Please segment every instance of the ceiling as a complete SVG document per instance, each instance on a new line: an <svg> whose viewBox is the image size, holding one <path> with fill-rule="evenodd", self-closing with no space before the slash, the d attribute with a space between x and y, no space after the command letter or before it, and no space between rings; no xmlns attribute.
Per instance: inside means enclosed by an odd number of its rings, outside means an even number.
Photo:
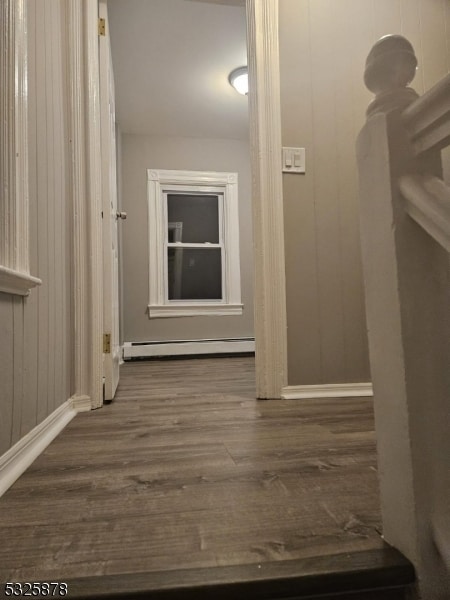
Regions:
<svg viewBox="0 0 450 600"><path fill-rule="evenodd" d="M116 117L123 132L128 133L167 136L248 139L248 98L240 95L228 84L228 75L233 69L247 64L245 8L240 0L108 0L108 5L116 96Z"/></svg>

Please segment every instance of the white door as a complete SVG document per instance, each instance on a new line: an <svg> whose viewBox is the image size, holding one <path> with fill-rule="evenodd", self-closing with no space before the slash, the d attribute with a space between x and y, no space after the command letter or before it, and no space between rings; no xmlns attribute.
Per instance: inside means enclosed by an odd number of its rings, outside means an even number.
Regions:
<svg viewBox="0 0 450 600"><path fill-rule="evenodd" d="M99 34L100 88L101 123L102 175L103 246L103 269L104 313L103 317L104 327L104 400L113 400L119 380L120 349L119 336L119 288L118 235L118 219L127 215L117 212L117 190L115 122L114 83L112 65L106 0L99 0L99 17L105 21L104 31Z"/></svg>

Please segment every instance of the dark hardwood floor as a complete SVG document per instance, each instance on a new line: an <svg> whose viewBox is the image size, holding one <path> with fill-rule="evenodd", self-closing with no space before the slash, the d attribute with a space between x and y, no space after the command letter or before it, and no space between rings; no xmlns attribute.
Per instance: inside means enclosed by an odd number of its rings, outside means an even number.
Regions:
<svg viewBox="0 0 450 600"><path fill-rule="evenodd" d="M371 398L318 399L298 401L254 400L254 358L241 358L129 362L122 367L121 381L115 401L94 412L79 414L0 500L0 581L53 581L139 573L172 578L183 572L221 567L235 570L245 565L265 573L276 563L313 560L317 557L356 556L383 550L377 480Z"/></svg>

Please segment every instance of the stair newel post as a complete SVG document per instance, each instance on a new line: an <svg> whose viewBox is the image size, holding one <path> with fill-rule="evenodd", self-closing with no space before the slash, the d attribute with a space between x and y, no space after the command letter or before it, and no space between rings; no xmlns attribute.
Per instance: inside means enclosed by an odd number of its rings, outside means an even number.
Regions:
<svg viewBox="0 0 450 600"><path fill-rule="evenodd" d="M404 37L391 35L378 40L368 55L364 77L365 84L376 96L367 109L367 120L358 138L357 153L360 183L360 218L367 320L374 399L379 475L384 538L410 559L416 567L420 593L428 600L442 600L448 592L444 589L448 575L443 558L437 551L433 520L443 498L442 465L446 460L442 453L450 449L442 447L443 431L448 424L449 382L449 346L448 299L449 283L448 254L431 239L406 213L404 199L399 190L399 178L407 173L441 172L441 160L439 155L416 158L402 119L402 111L419 97L408 85L414 77L417 61L411 44Z"/></svg>

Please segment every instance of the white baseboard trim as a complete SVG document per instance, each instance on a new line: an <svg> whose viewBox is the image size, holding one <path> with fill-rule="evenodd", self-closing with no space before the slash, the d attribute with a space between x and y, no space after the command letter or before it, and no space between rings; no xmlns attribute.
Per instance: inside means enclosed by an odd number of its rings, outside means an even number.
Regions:
<svg viewBox="0 0 450 600"><path fill-rule="evenodd" d="M74 396L59 407L43 421L35 427L4 454L0 458L0 496L19 478L34 461L66 426L78 412L87 411L91 409L91 399L86 396Z"/></svg>
<svg viewBox="0 0 450 600"><path fill-rule="evenodd" d="M373 388L369 381L364 383L331 384L313 385L307 385L287 386L282 389L281 399L300 399L323 398L339 398L365 396L373 396Z"/></svg>
<svg viewBox="0 0 450 600"><path fill-rule="evenodd" d="M254 338L236 338L234 339L208 340L176 341L158 342L143 342L137 343L129 342L125 342L123 346L123 356L124 360L135 358L166 356L195 355L209 354L255 352L255 343Z"/></svg>

